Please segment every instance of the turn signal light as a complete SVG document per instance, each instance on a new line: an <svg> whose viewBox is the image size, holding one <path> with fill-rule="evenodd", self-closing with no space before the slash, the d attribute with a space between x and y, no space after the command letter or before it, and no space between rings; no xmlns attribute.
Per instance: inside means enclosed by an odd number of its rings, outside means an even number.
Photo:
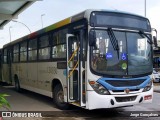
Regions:
<svg viewBox="0 0 160 120"><path fill-rule="evenodd" d="M152 95L146 95L148 96L144 96L144 100L148 100L152 99Z"/></svg>
<svg viewBox="0 0 160 120"><path fill-rule="evenodd" d="M94 85L95 83L95 81L89 81L90 86L91 85Z"/></svg>

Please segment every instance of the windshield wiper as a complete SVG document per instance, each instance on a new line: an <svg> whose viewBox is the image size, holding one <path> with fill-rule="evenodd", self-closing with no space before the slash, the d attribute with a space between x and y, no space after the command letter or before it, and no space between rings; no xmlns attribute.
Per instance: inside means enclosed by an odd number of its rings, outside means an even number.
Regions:
<svg viewBox="0 0 160 120"><path fill-rule="evenodd" d="M143 31L139 31L139 33L143 38L147 37L148 38L147 41L149 44L153 44L152 39L145 33Z"/></svg>
<svg viewBox="0 0 160 120"><path fill-rule="evenodd" d="M111 41L112 45L115 51L116 49L118 58L119 60L119 48L118 41L115 36L113 32L112 28L108 28L108 34Z"/></svg>

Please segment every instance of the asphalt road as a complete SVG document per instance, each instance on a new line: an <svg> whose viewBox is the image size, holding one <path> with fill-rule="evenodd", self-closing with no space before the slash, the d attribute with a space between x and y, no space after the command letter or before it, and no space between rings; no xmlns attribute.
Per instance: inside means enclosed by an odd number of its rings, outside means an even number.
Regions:
<svg viewBox="0 0 160 120"><path fill-rule="evenodd" d="M138 118L142 120L155 120L159 119L160 120L160 93L154 92L154 96L153 101L151 104L142 104L129 107L119 108L113 109L93 110L91 111L76 107L72 107L71 110L67 111L62 111L56 108L55 107L51 98L41 95L29 91L25 91L21 93L17 93L12 86L5 86L1 87L0 85L0 93L6 93L10 95L8 98L7 96L7 98L11 105L11 107L10 111L13 111L18 113L21 112L21 113L27 111L36 112L47 111L49 112L43 113L42 112L42 116L44 114L48 116L49 117L41 118L4 118L3 120L51 120L55 119L58 120L69 120L67 119L74 120L100 120L98 119L104 120L108 119L109 120L118 120L116 119L129 120L127 119L137 120L137 116L136 118L135 116L139 115ZM5 109L0 109L0 111L8 111ZM146 115L151 115L152 117L144 116ZM158 113L159 117L153 117L157 115Z"/></svg>

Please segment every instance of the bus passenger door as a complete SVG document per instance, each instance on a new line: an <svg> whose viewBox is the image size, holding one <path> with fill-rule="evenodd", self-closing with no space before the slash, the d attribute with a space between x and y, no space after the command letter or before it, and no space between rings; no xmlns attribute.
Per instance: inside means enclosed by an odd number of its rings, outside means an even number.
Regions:
<svg viewBox="0 0 160 120"><path fill-rule="evenodd" d="M85 49L84 35L85 37L83 30L80 30L80 31L76 33L76 36L71 34L67 34L67 71L68 91L68 102L75 102L72 104L75 104L79 106L85 106L85 64L84 53Z"/></svg>
<svg viewBox="0 0 160 120"><path fill-rule="evenodd" d="M67 78L68 86L67 84L68 92L68 102L74 102L79 101L79 68L78 70L79 64L78 66L79 62L79 54L78 56L79 50L79 42L77 38L73 35L71 34L67 34Z"/></svg>

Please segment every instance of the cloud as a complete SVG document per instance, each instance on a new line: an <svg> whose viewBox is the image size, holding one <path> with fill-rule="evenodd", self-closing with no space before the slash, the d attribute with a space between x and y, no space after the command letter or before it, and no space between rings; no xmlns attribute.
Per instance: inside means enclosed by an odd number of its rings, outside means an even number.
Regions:
<svg viewBox="0 0 160 120"><path fill-rule="evenodd" d="M42 28L41 21L41 14L45 14L45 16L43 16L43 21L44 27L66 18L78 13L86 9L104 9L119 10L133 13L138 14L144 16L144 0L115 0L117 1L109 0L42 0L44 1L39 1L35 3L18 16L19 17L18 21L25 23L30 29L33 32L38 30ZM147 2L147 16L150 20L153 27L155 27L159 32L160 30L160 24L159 26L160 21L160 17L158 13L159 10L160 12L160 1L158 0L146 0ZM14 27L11 32L12 32L12 40L23 36L29 33L28 32L28 31L24 26L13 23L8 23L10 24L6 25L4 30L0 32L0 37L3 36L6 41L3 43L9 42L9 34L8 29L10 25L14 26Z"/></svg>
<svg viewBox="0 0 160 120"><path fill-rule="evenodd" d="M157 5L157 6L153 8L149 9L147 15L151 23L152 28L156 28L158 32L158 38L160 41L160 34L159 36L160 28L160 18L159 13L160 9L159 5L160 7L160 3L158 4Z"/></svg>

